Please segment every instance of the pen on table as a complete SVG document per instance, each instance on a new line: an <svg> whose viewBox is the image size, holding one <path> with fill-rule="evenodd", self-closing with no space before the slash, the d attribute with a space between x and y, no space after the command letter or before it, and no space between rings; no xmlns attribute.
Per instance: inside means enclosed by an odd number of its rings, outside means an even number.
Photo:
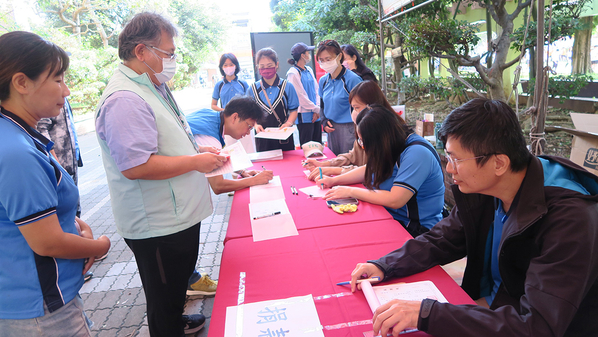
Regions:
<svg viewBox="0 0 598 337"><path fill-rule="evenodd" d="M371 277L373 278L363 279L359 279L355 282L357 283L360 283L364 281L380 281L380 277ZM343 282L337 283L337 285L346 285L350 284L350 281L347 281Z"/></svg>
<svg viewBox="0 0 598 337"><path fill-rule="evenodd" d="M269 217L281 214L281 213L282 212L279 211L269 214L264 215L255 217L253 219L255 220Z"/></svg>
<svg viewBox="0 0 598 337"><path fill-rule="evenodd" d="M320 166L319 169L320 179L322 179L323 178L322 169ZM324 185L322 182L320 185L321 189L324 189Z"/></svg>
<svg viewBox="0 0 598 337"><path fill-rule="evenodd" d="M297 191L296 187L293 186L292 188L293 188L295 196L296 195L298 195L298 191Z"/></svg>

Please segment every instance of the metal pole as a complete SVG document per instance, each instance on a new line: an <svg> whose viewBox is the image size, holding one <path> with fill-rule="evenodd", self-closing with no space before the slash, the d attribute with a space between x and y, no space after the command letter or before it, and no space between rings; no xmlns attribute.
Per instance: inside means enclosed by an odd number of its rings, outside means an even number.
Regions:
<svg viewBox="0 0 598 337"><path fill-rule="evenodd" d="M533 154L537 156L543 153L545 141L543 136L544 134L547 99L546 98L547 93L543 92L546 79L545 80L544 65L544 38L545 28L544 24L545 2L544 0L538 0L537 5L537 44L536 49L536 78L534 96L534 106L537 108L534 114L533 123L530 134L531 142L531 149Z"/></svg>
<svg viewBox="0 0 598 337"><path fill-rule="evenodd" d="M538 0L537 5L537 25L536 62L536 76L534 96L534 106L539 109L539 100L541 96L542 85L544 77L543 75L544 59L544 30L545 32L544 23L544 7L545 3L544 0Z"/></svg>
<svg viewBox="0 0 598 337"><path fill-rule="evenodd" d="M381 11L380 10L380 1L382 0L379 0L379 19L381 22L385 22L407 13L411 11L421 7L435 1L436 0L429 0L425 2L410 8L406 10L396 14L390 17L383 19L382 20L382 16L380 16Z"/></svg>
<svg viewBox="0 0 598 337"><path fill-rule="evenodd" d="M381 0L378 0L378 7L379 23L380 45L381 70L381 83L382 89L385 95L387 94L386 78L385 63L385 58L384 54L385 48L384 36L383 27L383 22L381 19L383 14Z"/></svg>

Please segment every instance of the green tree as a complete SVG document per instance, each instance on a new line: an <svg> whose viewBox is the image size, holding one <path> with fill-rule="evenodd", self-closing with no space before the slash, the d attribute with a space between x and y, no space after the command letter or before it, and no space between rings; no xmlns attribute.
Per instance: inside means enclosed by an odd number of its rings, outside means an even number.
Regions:
<svg viewBox="0 0 598 337"><path fill-rule="evenodd" d="M173 17L174 21L180 30L181 37L177 43L177 54L182 57L178 61L180 65L175 78L174 89L182 88L189 84L193 76L198 70L200 65L207 57L211 52L215 51L223 41L223 37L228 26L220 8L214 3L208 4L201 0L171 0L169 11Z"/></svg>
<svg viewBox="0 0 598 337"><path fill-rule="evenodd" d="M162 13L177 25L180 35L176 40L177 45L178 63L177 74L171 84L174 90L187 86L208 54L220 45L226 26L222 24L223 19L214 1L192 0L171 0L166 2L157 0L37 0L37 8L45 22L42 26L33 28L36 33L58 44L72 54L70 68L66 75L66 81L72 91L70 99L74 106L84 107L84 112L94 109L107 83L119 61L117 51L118 35L128 20L140 11L151 11Z"/></svg>
<svg viewBox="0 0 598 337"><path fill-rule="evenodd" d="M282 31L313 31L316 41L328 39L334 39L343 44L350 43L360 49L365 60L369 60L379 53L377 17L377 2L373 0L272 0L271 5L274 14L273 21Z"/></svg>

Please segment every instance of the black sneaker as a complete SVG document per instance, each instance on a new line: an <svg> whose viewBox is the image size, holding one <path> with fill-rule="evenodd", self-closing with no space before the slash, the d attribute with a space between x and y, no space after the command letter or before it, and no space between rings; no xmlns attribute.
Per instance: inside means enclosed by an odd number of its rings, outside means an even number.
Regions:
<svg viewBox="0 0 598 337"><path fill-rule="evenodd" d="M198 331L204 327L205 323L205 316L200 314L194 314L192 315L182 315L182 319L184 326L184 332L187 336L187 334L192 334Z"/></svg>

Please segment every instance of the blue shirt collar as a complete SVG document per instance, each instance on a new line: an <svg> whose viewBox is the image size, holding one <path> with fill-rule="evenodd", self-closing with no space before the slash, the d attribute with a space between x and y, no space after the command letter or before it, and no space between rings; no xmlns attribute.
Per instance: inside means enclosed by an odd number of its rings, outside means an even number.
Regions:
<svg viewBox="0 0 598 337"><path fill-rule="evenodd" d="M4 118L10 121L27 133L30 137L38 141L45 147L47 151L50 151L54 144L54 143L45 137L39 132L35 129L29 125L21 118L15 114L7 110L0 106L0 118Z"/></svg>

